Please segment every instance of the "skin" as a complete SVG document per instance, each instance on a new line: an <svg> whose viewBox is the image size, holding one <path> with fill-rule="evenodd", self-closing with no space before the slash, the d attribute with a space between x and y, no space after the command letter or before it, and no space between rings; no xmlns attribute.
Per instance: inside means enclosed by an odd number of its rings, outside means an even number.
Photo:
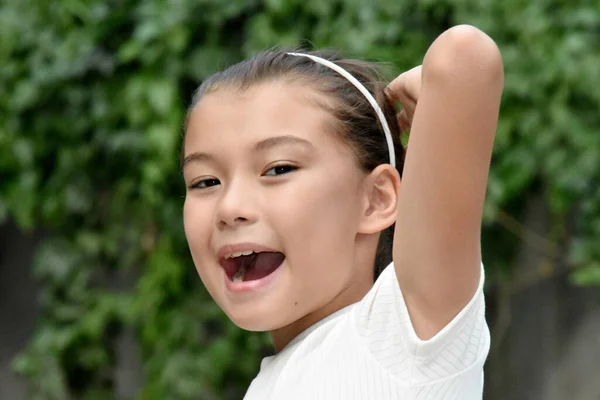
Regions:
<svg viewBox="0 0 600 400"><path fill-rule="evenodd" d="M472 26L457 26L443 33L430 47L421 66L404 73L392 82L387 91L405 107L398 117L401 128L412 129L401 184L397 172L389 165L381 165L367 175L356 168L351 151L327 129L331 116L315 104L329 101L307 85L273 82L257 85L242 93L223 89L205 96L190 115L185 142L185 156L192 160L184 165L184 178L188 188L184 208L184 226L194 263L208 291L234 323L245 329L271 332L278 351L302 330L346 305L359 301L372 286L372 267L379 233L395 221L394 266L417 337L426 340L438 333L471 299L480 281L480 228L487 181L503 83L503 69L500 51L491 39ZM248 241L269 246L287 255L275 285L265 292L243 295L228 293L216 254L221 245ZM261 152L254 150L259 141L287 134L308 141L311 145L279 144ZM299 168L279 176L272 176L272 167L283 164ZM212 186L200 189L195 184L205 179ZM209 157L193 157L198 152L207 153Z"/></svg>
<svg viewBox="0 0 600 400"><path fill-rule="evenodd" d="M399 117L400 126L412 128L403 173L402 193L399 198L393 253L395 268L415 331L422 340L431 338L450 322L471 299L479 283L481 267L480 230L486 188L503 84L503 68L501 55L495 43L481 31L471 26L457 26L445 32L432 44L424 58L423 65L400 76L389 85L389 92L406 107Z"/></svg>
<svg viewBox="0 0 600 400"><path fill-rule="evenodd" d="M382 165L368 175L357 167L353 152L331 130L332 117L319 104L332 101L306 85L276 81L257 85L242 93L226 88L206 95L190 114L185 141L184 179L188 188L184 206L184 227L194 263L207 290L232 321L246 330L271 331L276 349L280 349L299 333L317 321L345 306L361 300L373 284L373 263L379 232L394 223L400 182L397 171L388 165ZM221 246L246 242L256 243L284 253L286 257L274 284L268 290L250 293L231 293L224 284L224 272L218 262L217 252ZM295 169L274 169L292 165Z"/></svg>

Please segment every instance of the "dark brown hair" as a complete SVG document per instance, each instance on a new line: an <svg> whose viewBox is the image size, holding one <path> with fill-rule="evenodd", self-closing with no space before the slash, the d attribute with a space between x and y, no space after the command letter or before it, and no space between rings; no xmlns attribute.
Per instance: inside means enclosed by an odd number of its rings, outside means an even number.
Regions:
<svg viewBox="0 0 600 400"><path fill-rule="evenodd" d="M343 140L351 146L355 153L358 166L368 173L381 164L389 163L389 153L383 129L375 111L365 97L352 83L335 71L308 58L289 55L285 50L266 50L207 78L195 92L188 113L196 106L204 95L222 89L244 91L256 84L278 80L308 84L334 100L335 107L327 107L337 122L336 130ZM374 97L384 113L393 138L396 157L396 166L401 176L404 163L404 151L400 139L400 133L395 114L395 106L384 90L387 84L375 64L359 60L343 59L334 51L320 50L322 51L303 51L303 53L317 56L335 63L343 68L361 82ZM384 268L392 261L392 246L394 231L394 224L381 233L374 264L374 278L376 279Z"/></svg>

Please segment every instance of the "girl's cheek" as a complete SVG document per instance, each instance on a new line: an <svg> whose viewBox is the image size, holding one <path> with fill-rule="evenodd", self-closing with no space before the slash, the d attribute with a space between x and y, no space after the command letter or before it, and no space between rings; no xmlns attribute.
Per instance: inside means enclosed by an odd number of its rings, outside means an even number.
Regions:
<svg viewBox="0 0 600 400"><path fill-rule="evenodd" d="M200 245L201 238L206 238L207 236L206 232L210 231L212 224L212 219L209 213L210 209L207 207L203 207L195 202L186 200L183 211L184 229L188 243L192 246Z"/></svg>

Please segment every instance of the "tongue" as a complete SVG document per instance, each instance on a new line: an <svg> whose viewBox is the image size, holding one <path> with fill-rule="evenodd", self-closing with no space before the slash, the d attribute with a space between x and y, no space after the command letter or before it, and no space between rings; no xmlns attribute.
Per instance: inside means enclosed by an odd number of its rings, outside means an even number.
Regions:
<svg viewBox="0 0 600 400"><path fill-rule="evenodd" d="M257 280L265 277L275 271L282 263L285 257L282 253L276 252L262 252L257 254L256 254L253 261L247 270L244 277L244 281Z"/></svg>

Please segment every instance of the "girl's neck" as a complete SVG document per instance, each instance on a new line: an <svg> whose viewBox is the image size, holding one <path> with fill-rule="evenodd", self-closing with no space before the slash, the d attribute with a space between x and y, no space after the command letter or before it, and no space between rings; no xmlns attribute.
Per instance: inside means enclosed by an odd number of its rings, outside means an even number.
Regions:
<svg viewBox="0 0 600 400"><path fill-rule="evenodd" d="M367 281L359 287L355 287L349 288L341 293L323 307L299 319L284 327L271 331L272 340L277 353L287 346L293 339L316 323L339 310L347 306L362 300L367 293L371 288L373 284L373 279Z"/></svg>

